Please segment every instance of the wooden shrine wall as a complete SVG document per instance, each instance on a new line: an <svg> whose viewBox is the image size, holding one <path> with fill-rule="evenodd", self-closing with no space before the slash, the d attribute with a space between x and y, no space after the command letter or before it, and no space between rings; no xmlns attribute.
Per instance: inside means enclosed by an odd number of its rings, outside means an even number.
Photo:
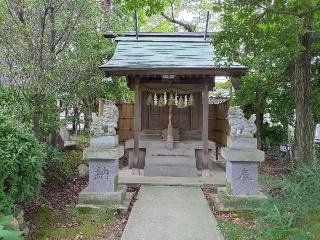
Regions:
<svg viewBox="0 0 320 240"><path fill-rule="evenodd" d="M216 143L217 147L225 147L227 143L227 136L229 135L230 131L230 127L227 119L229 106L229 102L227 101L219 104L209 105L209 111L208 116L209 120L208 125L208 132L209 130L208 136L209 140L210 140Z"/></svg>
<svg viewBox="0 0 320 240"><path fill-rule="evenodd" d="M119 103L121 104L117 104L117 105L119 112L118 126L117 133L119 136L119 141L122 145L126 140L134 138L133 137L134 121L133 122L134 116L134 104L132 103Z"/></svg>
<svg viewBox="0 0 320 240"><path fill-rule="evenodd" d="M214 141L218 147L222 147L226 146L227 141L227 137L230 131L230 127L227 120L227 114L229 106L229 101L223 103L215 105L209 105L208 120L208 134L209 140ZM134 103L121 103L117 105L119 112L119 116L117 133L119 136L119 142L123 144L127 140L133 138L133 133Z"/></svg>

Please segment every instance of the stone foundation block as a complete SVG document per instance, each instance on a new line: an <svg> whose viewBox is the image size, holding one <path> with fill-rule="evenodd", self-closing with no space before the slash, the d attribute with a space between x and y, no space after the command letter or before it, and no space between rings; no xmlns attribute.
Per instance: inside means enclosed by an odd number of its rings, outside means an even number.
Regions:
<svg viewBox="0 0 320 240"><path fill-rule="evenodd" d="M114 208L116 209L121 207L126 193L126 186L120 186L117 191L113 192L97 192L91 191L88 187L83 190L79 193L78 203L77 207L81 207L100 208L109 208L113 209Z"/></svg>
<svg viewBox="0 0 320 240"><path fill-rule="evenodd" d="M119 146L112 148L106 148L105 146L101 145L99 146L94 146L84 149L83 154L83 158L86 159L117 159L123 156L124 152L124 148L123 146Z"/></svg>
<svg viewBox="0 0 320 240"><path fill-rule="evenodd" d="M242 196L238 196L234 195L226 190L226 188L218 188L218 193L216 194L211 194L209 195L209 199L212 203L217 211L226 212L233 211L254 210L258 210L262 203L267 200L267 196L260 192L259 191L256 195Z"/></svg>
<svg viewBox="0 0 320 240"><path fill-rule="evenodd" d="M233 149L241 149L246 150L244 149L256 150L257 148L257 139L250 136L228 136L227 139L227 144L228 148Z"/></svg>
<svg viewBox="0 0 320 240"><path fill-rule="evenodd" d="M102 136L98 137L92 136L90 139L90 146L93 147L97 146L110 147L114 147L118 145L119 143L119 139L118 135L113 136L109 135L111 136Z"/></svg>
<svg viewBox="0 0 320 240"><path fill-rule="evenodd" d="M221 151L221 155L225 160L236 162L236 161L241 162L260 162L264 161L265 157L265 155L263 151L259 150L242 150L238 149L222 148Z"/></svg>

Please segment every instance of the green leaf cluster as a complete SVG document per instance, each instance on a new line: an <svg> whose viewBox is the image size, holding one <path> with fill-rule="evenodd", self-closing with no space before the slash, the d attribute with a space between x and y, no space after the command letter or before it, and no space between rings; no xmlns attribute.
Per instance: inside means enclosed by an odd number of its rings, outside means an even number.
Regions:
<svg viewBox="0 0 320 240"><path fill-rule="evenodd" d="M45 155L43 151L43 147L39 144L35 137L26 130L23 125L18 122L1 107L0 108L0 166L1 164L0 173L0 212L10 212L14 204L18 201L24 201L34 196L43 180L42 170L44 163L44 159Z"/></svg>
<svg viewBox="0 0 320 240"><path fill-rule="evenodd" d="M46 152L46 163L44 169L44 173L46 184L60 184L74 177L76 168L78 165L77 159L75 158L67 157L69 156L53 147L47 147Z"/></svg>
<svg viewBox="0 0 320 240"><path fill-rule="evenodd" d="M5 216L0 216L0 240L21 240L22 238L22 232L14 230L9 227L10 222L13 220L13 216L12 215L9 215Z"/></svg>
<svg viewBox="0 0 320 240"><path fill-rule="evenodd" d="M261 211L257 212L255 216L257 220L257 228L253 232L255 236L260 236L260 239L313 239L318 239L320 236L320 225L312 225L317 222L320 216L320 165L309 166L305 165L296 169L292 175L287 177L283 177L281 184L277 188L282 190L279 193L269 198L269 200L262 206ZM305 238L293 238L299 236L299 235Z"/></svg>

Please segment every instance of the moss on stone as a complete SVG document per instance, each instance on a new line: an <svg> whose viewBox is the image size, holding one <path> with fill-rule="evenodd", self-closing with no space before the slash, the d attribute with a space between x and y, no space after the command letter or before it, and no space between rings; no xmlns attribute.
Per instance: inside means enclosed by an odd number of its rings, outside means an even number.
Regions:
<svg viewBox="0 0 320 240"><path fill-rule="evenodd" d="M98 237L102 230L104 224L111 224L117 219L118 215L116 210L98 210L87 208L76 208L74 203L62 210L54 210L47 208L40 208L30 221L36 228L33 236L37 239L69 239L76 236L80 235L86 239L94 239Z"/></svg>

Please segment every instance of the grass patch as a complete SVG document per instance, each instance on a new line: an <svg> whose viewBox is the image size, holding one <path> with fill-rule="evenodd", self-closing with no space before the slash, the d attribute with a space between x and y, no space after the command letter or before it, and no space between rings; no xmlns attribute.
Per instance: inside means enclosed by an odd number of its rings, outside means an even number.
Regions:
<svg viewBox="0 0 320 240"><path fill-rule="evenodd" d="M52 224L59 223L65 223L66 221L61 214L60 214L56 211L49 208L39 207L36 213L36 214L32 220L32 224L46 228L52 226Z"/></svg>
<svg viewBox="0 0 320 240"><path fill-rule="evenodd" d="M89 208L76 208L74 204L71 205L62 210L54 210L47 208L41 207L33 217L30 221L30 223L37 227L33 233L35 239L69 239L81 235L83 239L96 239L102 231L103 225L112 223L117 220L118 215L116 210L93 210Z"/></svg>
<svg viewBox="0 0 320 240"><path fill-rule="evenodd" d="M245 226L228 221L220 222L220 226L226 240L248 239L275 240L313 240L320 239L320 165L314 165L312 166L303 166L294 171L291 175L278 178L266 176L260 176L260 185L270 194L268 200L260 207L259 211L247 212L238 213L238 217L245 221L250 221L254 220L256 224L253 229L246 229Z"/></svg>
<svg viewBox="0 0 320 240"><path fill-rule="evenodd" d="M246 238L246 228L240 225L228 222L219 222L218 225L226 240L242 240Z"/></svg>

